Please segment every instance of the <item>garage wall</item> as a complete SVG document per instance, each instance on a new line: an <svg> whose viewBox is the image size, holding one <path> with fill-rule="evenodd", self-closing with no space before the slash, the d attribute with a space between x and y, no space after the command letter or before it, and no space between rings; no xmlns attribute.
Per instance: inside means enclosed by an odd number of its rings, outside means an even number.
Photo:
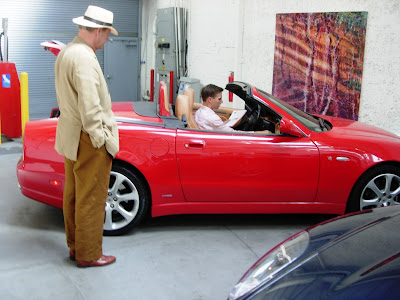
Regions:
<svg viewBox="0 0 400 300"><path fill-rule="evenodd" d="M214 83L223 87L227 84L230 70L235 72L235 80L247 81L271 93L272 87L275 35L275 19L277 13L368 11L367 30L364 66L359 115L359 121L380 127L400 135L400 50L400 2L396 0L339 0L335 1L325 0L226 0L215 1L211 0L198 1L194 0L175 1L171 0L148 0L143 2L143 42L142 89L144 98L149 88L149 79L150 69L154 67L154 23L156 15L156 9L174 6L186 7L189 11L189 52L188 59L189 77L198 78L203 84ZM229 106L227 92L223 94L225 106Z"/></svg>
<svg viewBox="0 0 400 300"><path fill-rule="evenodd" d="M56 95L54 85L54 68L55 56L40 46L41 42L55 39L67 44L78 34L78 26L72 22L72 18L82 16L90 4L99 6L114 12L114 26L118 31L120 36L131 37L138 37L140 29L140 0L71 0L67 1L41 0L36 1L26 0L0 0L0 29L2 18L7 17L9 25L9 61L16 63L17 73L27 72L29 77L29 106L30 120L49 117L52 108L57 106ZM96 54L103 69L104 50L97 50Z"/></svg>

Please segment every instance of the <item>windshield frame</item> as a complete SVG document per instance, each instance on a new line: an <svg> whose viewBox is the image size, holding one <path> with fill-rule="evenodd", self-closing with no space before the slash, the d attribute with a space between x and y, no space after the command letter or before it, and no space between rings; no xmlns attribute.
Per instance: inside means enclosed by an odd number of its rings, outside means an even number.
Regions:
<svg viewBox="0 0 400 300"><path fill-rule="evenodd" d="M273 96L266 92L257 88L255 88L258 94L262 97L270 101L288 114L308 129L315 132L322 132L328 130L327 126L321 127L319 120L320 118L316 116L310 114L296 108L282 100L278 98ZM323 121L326 122L326 120Z"/></svg>

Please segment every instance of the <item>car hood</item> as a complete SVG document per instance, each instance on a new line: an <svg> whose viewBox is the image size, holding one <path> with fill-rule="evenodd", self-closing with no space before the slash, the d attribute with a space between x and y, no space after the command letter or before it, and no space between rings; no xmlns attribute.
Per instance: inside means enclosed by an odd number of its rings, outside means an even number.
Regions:
<svg viewBox="0 0 400 300"><path fill-rule="evenodd" d="M356 227L351 229L318 250L319 255L315 258L320 266L320 272L318 281L330 284L329 293L332 295L353 295L349 298L355 299L355 295L361 300L359 289L363 290L364 296L369 297L378 290L381 292L387 290L393 290L393 286L398 285L400 277L400 243L399 234L397 230L400 226L400 211L397 207L390 215L382 215L373 220L367 220ZM319 236L313 236L312 240L321 238L320 234ZM383 296L378 294L378 298ZM388 210L387 208L380 211Z"/></svg>
<svg viewBox="0 0 400 300"><path fill-rule="evenodd" d="M400 241L397 229L400 225L400 205L392 207L365 211L350 218L344 217L335 218L335 222L322 223L307 230L310 237L310 243L308 249L298 261L298 265L282 278L276 281L265 291L262 299L276 299L280 298L295 299L398 299L400 292L400 287L398 283L400 279Z"/></svg>
<svg viewBox="0 0 400 300"><path fill-rule="evenodd" d="M332 124L332 129L328 132L333 135L342 136L366 137L374 139L374 138L381 139L383 138L396 139L400 141L400 137L395 134L383 129L370 125L357 121L331 117L323 116L323 120L324 119L328 121Z"/></svg>

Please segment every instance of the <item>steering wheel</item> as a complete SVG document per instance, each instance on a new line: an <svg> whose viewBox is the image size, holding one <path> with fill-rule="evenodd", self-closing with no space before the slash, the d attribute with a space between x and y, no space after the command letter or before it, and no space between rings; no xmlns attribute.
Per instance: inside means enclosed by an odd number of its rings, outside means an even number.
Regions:
<svg viewBox="0 0 400 300"><path fill-rule="evenodd" d="M244 131L253 131L256 124L260 117L261 111L261 107L260 105L256 105L256 107L250 110L250 112L246 123L244 126ZM246 103L246 108L250 108L249 107Z"/></svg>

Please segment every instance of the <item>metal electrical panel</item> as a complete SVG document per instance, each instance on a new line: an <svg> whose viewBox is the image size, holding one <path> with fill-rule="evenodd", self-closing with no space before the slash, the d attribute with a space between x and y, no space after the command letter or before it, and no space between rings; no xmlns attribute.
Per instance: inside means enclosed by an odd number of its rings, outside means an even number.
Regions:
<svg viewBox="0 0 400 300"><path fill-rule="evenodd" d="M157 10L157 18L156 27L157 33L155 45L156 50L154 79L155 85L154 90L156 99L158 99L159 87L159 82L164 81L168 88L168 96L170 93L171 80L173 89L172 94L173 98L172 101L174 104L179 88L179 78L186 75L187 29L187 12L185 8L170 7L172 8L160 9Z"/></svg>

